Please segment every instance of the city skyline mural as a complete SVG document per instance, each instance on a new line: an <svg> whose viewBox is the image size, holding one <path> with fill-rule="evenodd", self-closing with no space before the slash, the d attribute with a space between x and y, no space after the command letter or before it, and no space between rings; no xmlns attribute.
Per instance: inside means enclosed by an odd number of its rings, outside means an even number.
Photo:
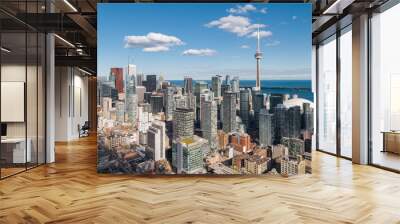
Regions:
<svg viewBox="0 0 400 224"><path fill-rule="evenodd" d="M121 174L224 174L260 174L289 176L311 173L311 152L314 129L314 100L311 82L311 4L198 4L98 4L98 11L98 172Z"/></svg>

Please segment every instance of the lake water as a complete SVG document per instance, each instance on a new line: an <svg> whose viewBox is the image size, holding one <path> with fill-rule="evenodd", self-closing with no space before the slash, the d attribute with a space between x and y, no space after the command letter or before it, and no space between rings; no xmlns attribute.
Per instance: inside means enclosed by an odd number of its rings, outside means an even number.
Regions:
<svg viewBox="0 0 400 224"><path fill-rule="evenodd" d="M298 97L306 99L314 102L312 89L312 85L311 80L261 80L261 89L263 93L272 94L270 93L283 94L298 95ZM254 87L256 82L255 80L240 80L240 88ZM177 86L183 86L183 80L168 80L173 84ZM203 80L206 82L211 86L211 80Z"/></svg>

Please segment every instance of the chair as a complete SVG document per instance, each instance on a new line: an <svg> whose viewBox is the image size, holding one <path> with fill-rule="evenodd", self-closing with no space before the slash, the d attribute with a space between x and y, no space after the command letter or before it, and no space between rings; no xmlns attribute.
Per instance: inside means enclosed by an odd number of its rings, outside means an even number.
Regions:
<svg viewBox="0 0 400 224"><path fill-rule="evenodd" d="M84 125L81 128L79 124L78 126L79 132L79 138L84 137L85 137L89 136L89 132L90 126L89 121L85 121Z"/></svg>

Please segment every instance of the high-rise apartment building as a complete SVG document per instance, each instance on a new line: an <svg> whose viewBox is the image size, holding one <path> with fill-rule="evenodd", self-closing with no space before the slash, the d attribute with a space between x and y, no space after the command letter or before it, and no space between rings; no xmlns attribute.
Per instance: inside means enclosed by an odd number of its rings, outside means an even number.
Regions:
<svg viewBox="0 0 400 224"><path fill-rule="evenodd" d="M269 113L267 109L265 108L264 108L260 110L259 117L259 141L260 145L265 146L272 146L273 144L273 115Z"/></svg>
<svg viewBox="0 0 400 224"><path fill-rule="evenodd" d="M148 147L151 152L154 161L164 160L166 159L165 150L165 123L161 121L154 120L148 130L147 135Z"/></svg>
<svg viewBox="0 0 400 224"><path fill-rule="evenodd" d="M220 98L222 96L221 93L221 76L216 75L218 76L213 76L211 82L212 82L211 86L212 84L212 91L214 92L214 96L217 98Z"/></svg>
<svg viewBox="0 0 400 224"><path fill-rule="evenodd" d="M193 109L180 108L176 108L174 111L173 130L173 137L174 139L181 138L185 138L193 136L194 130L194 113Z"/></svg>
<svg viewBox="0 0 400 224"><path fill-rule="evenodd" d="M232 92L234 92L238 93L240 90L240 83L239 78L240 77L236 76L231 80L231 84Z"/></svg>
<svg viewBox="0 0 400 224"><path fill-rule="evenodd" d="M242 122L246 127L246 129L249 128L249 114L250 106L249 97L249 93L247 89L241 89L240 92L240 116L242 120Z"/></svg>
<svg viewBox="0 0 400 224"><path fill-rule="evenodd" d="M231 91L228 91L224 93L223 98L223 128L224 132L228 133L231 132L236 131L236 93L235 93Z"/></svg>
<svg viewBox="0 0 400 224"><path fill-rule="evenodd" d="M216 101L215 101L211 99L207 99L201 102L201 116L200 125L202 133L203 138L207 139L210 145L211 149L216 149L218 144L217 139L217 105Z"/></svg>
<svg viewBox="0 0 400 224"><path fill-rule="evenodd" d="M138 107L138 128L139 132L141 132L146 133L153 119L152 116L150 105L146 103L140 103Z"/></svg>
<svg viewBox="0 0 400 224"><path fill-rule="evenodd" d="M165 112L166 120L169 121L173 119L173 112L175 108L175 104L174 93L175 91L173 87L167 87L167 89L165 89L164 94Z"/></svg>

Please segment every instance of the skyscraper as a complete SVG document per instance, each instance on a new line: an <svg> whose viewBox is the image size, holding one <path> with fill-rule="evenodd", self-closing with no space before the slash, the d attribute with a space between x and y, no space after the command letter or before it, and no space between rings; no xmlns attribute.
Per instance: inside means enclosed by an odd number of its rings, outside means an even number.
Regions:
<svg viewBox="0 0 400 224"><path fill-rule="evenodd" d="M261 109L265 108L265 94L261 93L258 90L257 92L256 90L255 95L253 95L253 104L254 118L254 122L255 126L256 136L258 135L259 125L259 114Z"/></svg>
<svg viewBox="0 0 400 224"><path fill-rule="evenodd" d="M212 79L212 91L214 92L214 96L217 98L221 97L222 96L221 93L221 76L220 76L216 75L218 76L213 76Z"/></svg>
<svg viewBox="0 0 400 224"><path fill-rule="evenodd" d="M208 84L206 82L202 81L197 81L195 84L194 94L196 97L197 106L201 105L200 104L200 94L201 94L203 90L208 89Z"/></svg>
<svg viewBox="0 0 400 224"><path fill-rule="evenodd" d="M217 102L212 99L207 99L201 102L201 120L200 125L202 132L202 134L203 138L207 139L212 149L216 149L218 144L217 139Z"/></svg>
<svg viewBox="0 0 400 224"><path fill-rule="evenodd" d="M126 98L126 112L128 115L128 120L135 128L137 124L137 111L138 101L137 96L135 93L136 88L135 88L133 80L130 80L127 87Z"/></svg>
<svg viewBox="0 0 400 224"><path fill-rule="evenodd" d="M128 64L127 71L127 77L128 75L127 79L128 81L132 80L136 83L137 82L136 77L137 68L136 65L132 64Z"/></svg>
<svg viewBox="0 0 400 224"><path fill-rule="evenodd" d="M146 103L140 103L138 107L138 128L139 132L143 133L147 132L153 118L152 117L151 108L150 110L150 105Z"/></svg>
<svg viewBox="0 0 400 224"><path fill-rule="evenodd" d="M288 137L292 138L296 138L300 137L301 125L301 111L300 106L293 106L295 107L290 107L287 112L288 131Z"/></svg>
<svg viewBox="0 0 400 224"><path fill-rule="evenodd" d="M123 121L124 123L124 118L125 112L124 114L125 108L125 104L123 102L119 101L116 104L116 119L117 121L122 123Z"/></svg>
<svg viewBox="0 0 400 224"><path fill-rule="evenodd" d="M208 117L202 116L205 114L202 112L203 108L203 103L206 101L213 101L214 99L214 93L208 89L203 89L201 93L200 94L200 103L199 107L200 109L199 116L199 120L201 121Z"/></svg>
<svg viewBox="0 0 400 224"><path fill-rule="evenodd" d="M240 83L239 78L240 77L236 76L231 80L231 86L232 92L234 92L238 93L240 90Z"/></svg>
<svg viewBox="0 0 400 224"><path fill-rule="evenodd" d="M165 93L164 100L165 98L165 112L166 120L169 121L173 119L173 111L175 107L174 90L174 88L172 87L167 87L167 88L164 93Z"/></svg>
<svg viewBox="0 0 400 224"><path fill-rule="evenodd" d="M223 128L224 132L228 133L236 130L236 95L233 91L228 91L224 93L223 98Z"/></svg>
<svg viewBox="0 0 400 224"><path fill-rule="evenodd" d="M153 115L154 114L159 113L163 111L163 102L164 104L163 96L158 94L156 95L152 95L150 99L150 103Z"/></svg>
<svg viewBox="0 0 400 224"><path fill-rule="evenodd" d="M128 64L128 67L126 69L125 86L125 91L124 91L127 95L128 89L128 88L133 86L133 93L136 93L136 65L130 64Z"/></svg>
<svg viewBox="0 0 400 224"><path fill-rule="evenodd" d="M314 131L313 120L313 110L310 105L309 103L303 103L303 110L302 125L302 129L303 129L311 133L315 132Z"/></svg>
<svg viewBox="0 0 400 224"><path fill-rule="evenodd" d="M193 109L180 108L176 108L174 111L173 130L173 137L174 139L181 138L185 138L193 136L194 130L194 113Z"/></svg>
<svg viewBox="0 0 400 224"><path fill-rule="evenodd" d="M155 75L147 75L146 78L146 90L147 92L151 92L156 91L157 87L157 76Z"/></svg>
<svg viewBox="0 0 400 224"><path fill-rule="evenodd" d="M165 123L160 121L154 120L156 121L153 121L147 133L148 146L151 152L152 152L152 156L154 161L165 160L166 156L165 155Z"/></svg>
<svg viewBox="0 0 400 224"><path fill-rule="evenodd" d="M193 79L191 77L185 76L184 79L184 94L189 94L193 93Z"/></svg>
<svg viewBox="0 0 400 224"><path fill-rule="evenodd" d="M273 115L269 113L267 109L264 108L260 110L259 117L259 141L260 145L265 146L272 146L273 141L272 143L273 126L272 121L273 123Z"/></svg>
<svg viewBox="0 0 400 224"><path fill-rule="evenodd" d="M275 107L274 112L274 124L275 122L274 131L274 144L280 144L282 138L288 136L288 130L287 113L287 109L283 104L279 104Z"/></svg>
<svg viewBox="0 0 400 224"><path fill-rule="evenodd" d="M260 47L260 33L258 28L257 33L257 49L255 54L256 64L257 62L256 75L256 87L259 91L261 88L261 81L260 77L261 75L260 64L260 60L263 58L262 53Z"/></svg>
<svg viewBox="0 0 400 224"><path fill-rule="evenodd" d="M226 75L225 80L225 85L230 85L230 75Z"/></svg>
<svg viewBox="0 0 400 224"><path fill-rule="evenodd" d="M244 125L247 127L245 128L249 128L249 112L250 108L249 97L249 93L247 89L241 89L240 92L240 116Z"/></svg>
<svg viewBox="0 0 400 224"><path fill-rule="evenodd" d="M224 92L229 91L231 91L231 87L230 83L228 84L224 84L226 83L222 84L221 85L221 94L223 97Z"/></svg>
<svg viewBox="0 0 400 224"><path fill-rule="evenodd" d="M271 94L269 97L270 113L273 113L275 107L279 104L283 104L283 95L281 94Z"/></svg>
<svg viewBox="0 0 400 224"><path fill-rule="evenodd" d="M115 84L115 88L117 89L118 93L123 93L124 91L124 85L123 72L123 68L111 68L110 73L110 80L114 82Z"/></svg>

